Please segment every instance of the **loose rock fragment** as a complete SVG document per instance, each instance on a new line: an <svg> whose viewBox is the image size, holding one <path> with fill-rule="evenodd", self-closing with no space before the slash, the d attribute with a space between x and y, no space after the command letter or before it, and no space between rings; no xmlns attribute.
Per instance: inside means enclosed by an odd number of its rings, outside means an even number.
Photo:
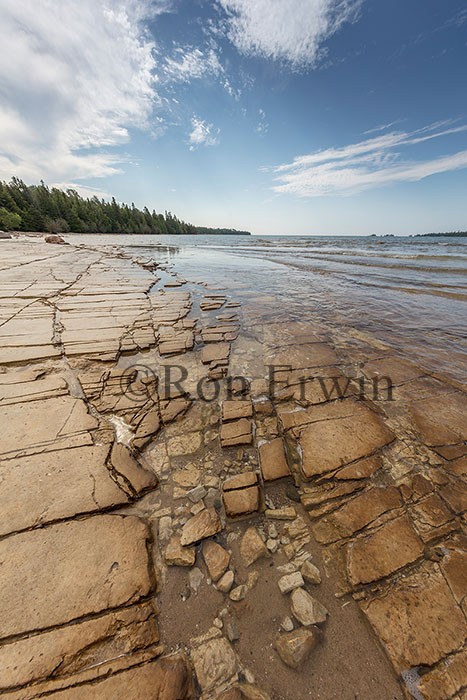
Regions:
<svg viewBox="0 0 467 700"><path fill-rule="evenodd" d="M284 663L294 669L300 669L306 659L310 654L313 649L322 639L322 632L316 627L312 627L306 628L302 628L280 635L275 641L274 645Z"/></svg>
<svg viewBox="0 0 467 700"><path fill-rule="evenodd" d="M203 557L209 572L210 577L213 581L217 581L225 573L230 561L230 554L220 545L212 541L206 541L203 546Z"/></svg>
<svg viewBox="0 0 467 700"><path fill-rule="evenodd" d="M290 574L282 576L277 583L282 594L286 594L295 589L304 586L304 581L301 572L295 572Z"/></svg>
<svg viewBox="0 0 467 700"><path fill-rule="evenodd" d="M263 541L255 527L250 527L245 531L240 544L240 552L244 565L248 567L257 560L262 557L266 557L270 556L268 551Z"/></svg>
<svg viewBox="0 0 467 700"><path fill-rule="evenodd" d="M280 508L268 509L265 512L265 516L270 519L287 520L294 520L297 516L295 508L292 506L285 506Z"/></svg>
<svg viewBox="0 0 467 700"><path fill-rule="evenodd" d="M310 583L315 584L321 584L321 576L318 568L310 561L305 561L301 568L301 573L304 579Z"/></svg>
<svg viewBox="0 0 467 700"><path fill-rule="evenodd" d="M229 570L217 581L216 587L220 592L227 593L229 592L233 584L234 580L234 575L233 571Z"/></svg>
<svg viewBox="0 0 467 700"><path fill-rule="evenodd" d="M222 529L220 520L214 508L207 508L202 511L188 520L183 527L180 540L182 546L193 544L203 539L214 535Z"/></svg>
<svg viewBox="0 0 467 700"><path fill-rule="evenodd" d="M302 588L296 588L291 594L291 609L293 614L302 625L306 626L319 624L325 622L328 612L326 608L317 600L310 595L307 591Z"/></svg>
<svg viewBox="0 0 467 700"><path fill-rule="evenodd" d="M235 676L238 669L237 659L234 651L228 641L223 637L212 639L192 650L191 655L197 679L201 688L204 693L211 691Z"/></svg>
<svg viewBox="0 0 467 700"><path fill-rule="evenodd" d="M196 555L194 547L183 547L180 542L180 536L175 534L171 539L165 551L164 558L167 565L178 566L192 566L195 562Z"/></svg>

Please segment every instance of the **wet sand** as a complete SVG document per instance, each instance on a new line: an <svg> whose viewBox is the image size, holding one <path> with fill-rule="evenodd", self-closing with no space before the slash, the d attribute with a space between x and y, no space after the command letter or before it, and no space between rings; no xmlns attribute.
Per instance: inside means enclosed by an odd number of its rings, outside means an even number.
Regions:
<svg viewBox="0 0 467 700"><path fill-rule="evenodd" d="M457 382L423 366L371 333L352 330L303 292L288 303L273 283L254 289L251 267L205 271L205 259L170 260L170 250L140 251L124 246L61 246L25 239L1 242L0 408L3 428L0 459L0 589L4 595L0 623L0 691L10 698L176 698L369 700L462 698L467 684L466 618L467 560L465 535L467 432L465 421L467 398ZM179 383L165 383L168 367ZM392 379L392 396L387 388L382 376ZM228 377L247 378L230 386ZM277 384L268 382L272 366Z"/></svg>

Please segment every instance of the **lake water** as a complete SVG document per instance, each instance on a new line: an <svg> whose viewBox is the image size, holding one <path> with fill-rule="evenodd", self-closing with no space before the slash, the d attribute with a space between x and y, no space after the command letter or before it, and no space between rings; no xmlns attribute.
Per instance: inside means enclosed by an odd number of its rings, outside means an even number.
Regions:
<svg viewBox="0 0 467 700"><path fill-rule="evenodd" d="M72 243L93 246L109 245L131 249L132 253L140 257L166 261L188 280L200 280L231 289L239 289L257 296L263 294L277 299L277 308L295 318L312 318L356 337L373 339L390 347L426 367L429 371L439 373L457 382L465 382L467 311L467 238L441 237L408 238L404 237L329 237L183 236L140 236L74 234L65 236Z"/></svg>

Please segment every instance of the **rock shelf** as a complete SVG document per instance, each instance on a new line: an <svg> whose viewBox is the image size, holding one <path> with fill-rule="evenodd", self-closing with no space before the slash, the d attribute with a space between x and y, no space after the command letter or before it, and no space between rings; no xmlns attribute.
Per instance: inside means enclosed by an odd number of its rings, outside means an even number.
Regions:
<svg viewBox="0 0 467 700"><path fill-rule="evenodd" d="M291 318L273 302L219 280L219 294L158 264L118 247L48 246L39 239L4 240L0 268L0 500L0 692L9 700L74 700L127 698L158 700L296 700L300 698L464 700L467 687L467 537L465 533L467 450L467 397L463 392L391 351L322 326L312 317ZM362 380L372 388L383 376L392 380L392 396L363 395Z"/></svg>

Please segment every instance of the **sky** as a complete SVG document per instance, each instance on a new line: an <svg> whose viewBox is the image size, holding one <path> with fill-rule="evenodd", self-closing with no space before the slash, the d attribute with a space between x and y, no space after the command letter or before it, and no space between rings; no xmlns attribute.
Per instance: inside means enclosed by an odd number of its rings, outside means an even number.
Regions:
<svg viewBox="0 0 467 700"><path fill-rule="evenodd" d="M193 224L251 230L253 234L335 235L406 234L467 229L467 5L461 0L209 0L0 0L0 179L8 180L14 175L31 184L44 180L48 185L76 189L84 196L111 197L159 212L169 210Z"/></svg>

